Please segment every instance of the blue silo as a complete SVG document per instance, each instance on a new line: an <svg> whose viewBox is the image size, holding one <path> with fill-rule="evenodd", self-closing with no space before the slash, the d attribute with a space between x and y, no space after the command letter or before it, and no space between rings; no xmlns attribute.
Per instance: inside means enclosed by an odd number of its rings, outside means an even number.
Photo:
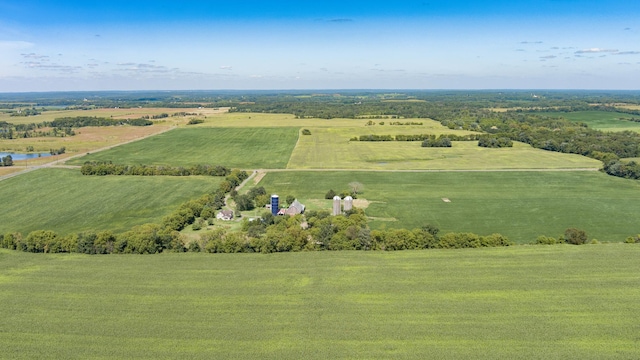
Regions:
<svg viewBox="0 0 640 360"><path fill-rule="evenodd" d="M274 195L271 196L271 211L272 215L276 216L278 214L279 208L279 196L274 194Z"/></svg>

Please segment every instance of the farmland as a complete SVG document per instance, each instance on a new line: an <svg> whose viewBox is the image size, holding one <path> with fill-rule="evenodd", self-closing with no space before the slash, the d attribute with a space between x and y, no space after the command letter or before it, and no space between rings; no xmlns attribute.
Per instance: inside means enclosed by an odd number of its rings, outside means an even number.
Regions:
<svg viewBox="0 0 640 360"><path fill-rule="evenodd" d="M427 358L534 359L627 359L639 357L637 300L640 247L627 244L500 248L496 249L413 251L389 253L335 252L250 255L167 254L152 256L105 256L28 254L0 250L0 345L2 358L20 359L101 358L209 358L277 359L380 358L422 359Z"/></svg>
<svg viewBox="0 0 640 360"><path fill-rule="evenodd" d="M424 125L402 126L380 125L366 126L367 120L341 119L324 120L316 119L295 119L289 115L227 113L208 117L204 124L193 128L177 130L108 151L89 155L69 162L78 165L90 160L179 166L213 162L246 169L355 169L388 170L434 169L443 170L482 169L532 169L595 168L600 166L598 161L573 154L558 154L531 148L528 144L516 143L513 149L493 149L479 148L476 142L454 142L453 148L421 148L419 142L397 142L389 143L348 141L353 137L371 134L428 134L437 135L450 134L462 136L474 133L469 131L448 129L435 121L427 119L408 119L407 122L419 122ZM310 128L311 136L297 136L299 128Z"/></svg>
<svg viewBox="0 0 640 360"><path fill-rule="evenodd" d="M90 230L110 230L116 232L125 231L136 225L152 222L157 222L164 216L175 210L180 203L208 192L215 190L221 180L214 177L94 177L82 176L79 171L67 169L42 169L0 182L0 202L2 206L2 220L0 224L0 233L17 231L25 233L36 230L53 230L62 234Z"/></svg>
<svg viewBox="0 0 640 360"><path fill-rule="evenodd" d="M147 256L125 255L31 254L0 249L0 358L278 358L453 358L626 359L639 357L637 307L640 246L619 243L639 233L640 183L598 172L602 162L579 155L537 149L516 140L511 148L483 148L475 141L454 141L451 148L422 148L420 142L380 142L350 141L362 135L478 135L471 129L515 129L528 114L485 112L484 108L527 108L525 96L516 93L517 102L479 100L471 106L452 102L445 93L436 101L417 99L374 102L380 95L354 97L320 96L318 100L333 104L326 110L302 96L280 105L298 115L243 111L227 113L225 108L108 108L88 110L57 110L26 118L0 114L0 121L30 122L62 116L137 117L184 111L198 113L199 124L185 125L190 116L169 116L147 127L78 128L74 137L0 140L0 149L21 150L32 145L36 151L65 146L74 157L62 169L38 159L0 170L0 174L30 167L33 171L0 181L0 234L50 229L62 235L85 231L111 230L118 238L136 225L158 222L184 202L218 189L224 178L193 176L82 176L76 166L88 161L111 161L118 164L188 166L204 163L258 171L238 194L245 195L252 186L261 186L284 199L291 194L312 210L332 208L325 195L330 189L343 193L353 181L363 184L354 205L365 210L357 237L390 229L438 227L442 239L447 232L501 233L520 246L486 249L405 251L324 251L278 254L234 254L166 253ZM553 114L608 131L622 130L637 123L618 119L631 115L594 111ZM557 237L570 227L579 228L602 244L529 246L540 235ZM189 226L175 237L193 246L207 230L239 231L249 223L215 221L200 230ZM273 239L286 231L313 242L323 229L308 218L311 228L303 230L298 222L278 233L276 226L254 236ZM260 105L265 112L279 110L255 96L246 101L243 96L236 106ZM385 108L417 116L432 112L440 121L384 113ZM548 129L532 135L571 139L556 129ZM342 114L334 119L312 118L313 114ZM559 106L555 100L535 105L542 109ZM261 215L262 209L241 212L244 217ZM219 103L238 101L233 95Z"/></svg>
<svg viewBox="0 0 640 360"><path fill-rule="evenodd" d="M72 164L81 164L85 161L110 161L121 164L139 164L154 165L187 166L202 164L216 164L244 168L284 168L296 143L299 130L294 128L185 128L171 131L143 140L118 147L111 150L89 155L70 162Z"/></svg>
<svg viewBox="0 0 640 360"><path fill-rule="evenodd" d="M324 200L324 194L330 189L341 191L349 188L348 183L355 181L364 184L364 192L359 196L370 202L365 213L372 218L371 228L418 228L428 224L437 226L444 231L466 231L484 234L501 233L517 243L532 243L538 235L558 236L568 227L577 227L585 230L590 237L603 241L619 242L638 232L636 215L640 210L640 184L634 181L616 178L597 172L517 172L320 172L311 171L307 172L269 172L259 184L276 193L284 195L292 194L311 207L331 208L330 200ZM450 199L450 203L443 202L443 198Z"/></svg>

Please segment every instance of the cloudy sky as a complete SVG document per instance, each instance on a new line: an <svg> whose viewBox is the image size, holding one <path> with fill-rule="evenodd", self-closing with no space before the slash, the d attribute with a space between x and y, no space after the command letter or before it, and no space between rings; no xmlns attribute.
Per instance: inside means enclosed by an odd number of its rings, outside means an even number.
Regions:
<svg viewBox="0 0 640 360"><path fill-rule="evenodd" d="M365 1L361 0L289 1L146 0L74 1L0 0L0 92L75 90L278 89L640 89L640 0L492 0L425 0Z"/></svg>

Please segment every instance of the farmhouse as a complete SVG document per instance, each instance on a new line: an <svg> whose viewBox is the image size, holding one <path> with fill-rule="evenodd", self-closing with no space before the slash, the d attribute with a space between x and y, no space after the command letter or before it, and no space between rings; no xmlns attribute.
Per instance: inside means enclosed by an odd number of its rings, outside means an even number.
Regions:
<svg viewBox="0 0 640 360"><path fill-rule="evenodd" d="M216 218L225 221L229 221L233 219L233 215L234 215L233 211L229 210L222 210L217 214Z"/></svg>

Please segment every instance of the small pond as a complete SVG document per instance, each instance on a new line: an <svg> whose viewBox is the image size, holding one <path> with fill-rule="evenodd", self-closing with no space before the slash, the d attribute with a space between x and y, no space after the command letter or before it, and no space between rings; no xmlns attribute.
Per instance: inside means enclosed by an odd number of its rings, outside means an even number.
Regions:
<svg viewBox="0 0 640 360"><path fill-rule="evenodd" d="M34 159L41 157L47 157L51 156L51 154L47 152L48 153L16 153L0 152L0 158L5 157L8 155L11 155L13 161L23 160Z"/></svg>

